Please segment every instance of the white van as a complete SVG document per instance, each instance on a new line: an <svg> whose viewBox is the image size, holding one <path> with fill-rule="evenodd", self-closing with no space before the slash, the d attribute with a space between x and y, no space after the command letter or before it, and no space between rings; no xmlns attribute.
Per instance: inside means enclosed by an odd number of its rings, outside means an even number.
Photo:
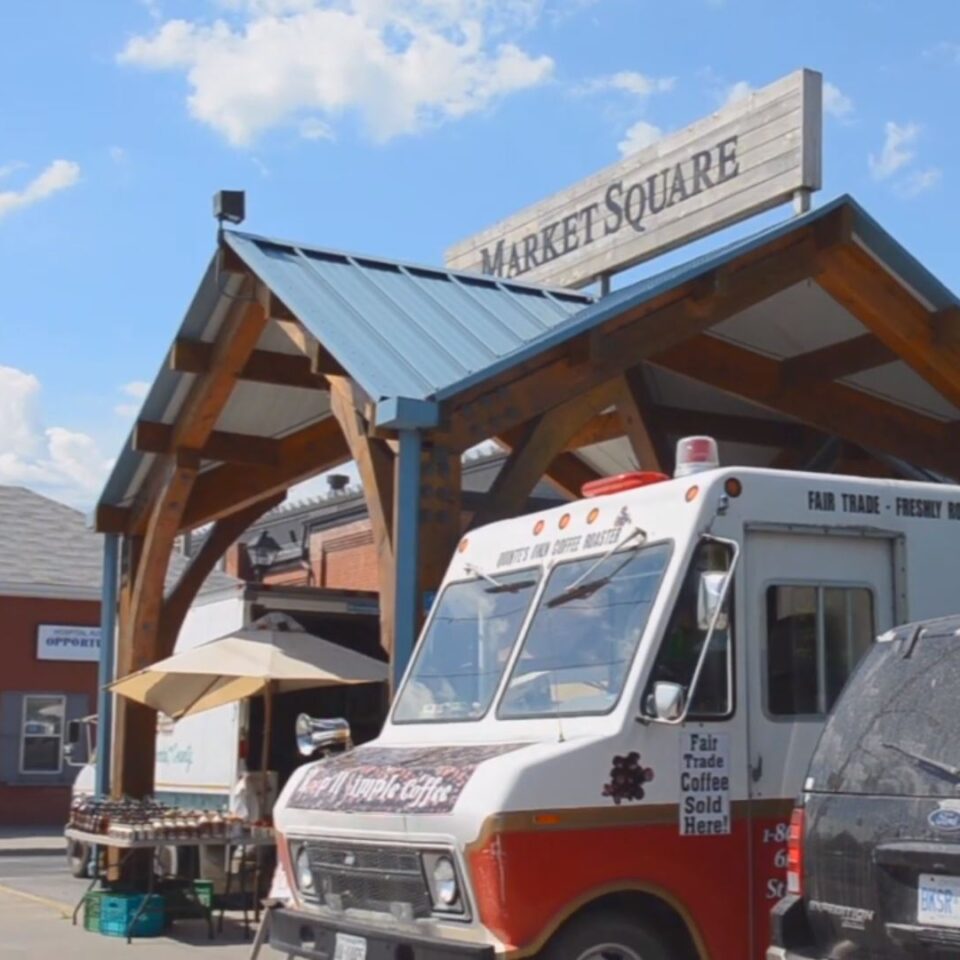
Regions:
<svg viewBox="0 0 960 960"><path fill-rule="evenodd" d="M404 960L446 956L648 960L762 958L768 942L769 909L784 893L788 820L824 718L872 638L908 618L932 617L956 608L960 585L954 554L960 527L960 488L932 484L717 467L711 440L686 441L679 478L636 474L597 483L582 501L473 530L459 543L380 738L355 750L302 767L287 784L274 811L291 901L272 915L271 944L283 953L322 960Z"/></svg>

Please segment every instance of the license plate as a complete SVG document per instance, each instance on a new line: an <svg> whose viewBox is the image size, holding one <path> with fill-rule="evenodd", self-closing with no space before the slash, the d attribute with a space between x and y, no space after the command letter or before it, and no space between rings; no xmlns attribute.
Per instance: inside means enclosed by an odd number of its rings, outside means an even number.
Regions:
<svg viewBox="0 0 960 960"><path fill-rule="evenodd" d="M366 960L367 940L362 937L337 932L336 936L334 956L334 960Z"/></svg>
<svg viewBox="0 0 960 960"><path fill-rule="evenodd" d="M960 928L960 877L926 874L921 874L918 879L918 909L917 914L918 922L922 924Z"/></svg>

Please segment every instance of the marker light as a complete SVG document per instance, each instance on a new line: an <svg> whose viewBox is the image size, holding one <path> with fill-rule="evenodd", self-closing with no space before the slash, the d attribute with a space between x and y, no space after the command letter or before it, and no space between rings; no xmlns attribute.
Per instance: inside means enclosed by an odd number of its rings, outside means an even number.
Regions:
<svg viewBox="0 0 960 960"><path fill-rule="evenodd" d="M719 459L716 441L712 437L702 436L694 436L679 439L676 450L676 462L675 477L682 477L703 471L713 469L719 466Z"/></svg>

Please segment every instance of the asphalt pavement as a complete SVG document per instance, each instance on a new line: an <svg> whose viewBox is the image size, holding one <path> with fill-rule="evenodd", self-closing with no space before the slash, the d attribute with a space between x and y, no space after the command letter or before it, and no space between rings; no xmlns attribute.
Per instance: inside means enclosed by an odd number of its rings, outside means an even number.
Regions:
<svg viewBox="0 0 960 960"><path fill-rule="evenodd" d="M82 916L77 927L72 926L70 918L74 907L89 885L89 881L70 877L65 857L48 849L40 852L19 852L15 850L0 850L0 959L5 960L48 960L60 957L81 960L120 958L127 960L182 960L189 955L194 960L239 960L248 958L252 947L245 939L239 917L228 914L223 933L210 942L204 920L178 920L165 937L137 939L129 946L123 938L114 938L88 932L82 928ZM261 951L260 960L279 960L280 956L267 946ZM21 845L21 851L32 849Z"/></svg>

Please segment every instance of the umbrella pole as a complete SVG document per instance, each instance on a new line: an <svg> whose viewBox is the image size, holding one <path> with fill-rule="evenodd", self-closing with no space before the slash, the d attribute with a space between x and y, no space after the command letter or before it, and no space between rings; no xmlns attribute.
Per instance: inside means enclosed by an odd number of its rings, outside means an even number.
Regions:
<svg viewBox="0 0 960 960"><path fill-rule="evenodd" d="M267 780L269 768L269 750L272 724L273 692L272 682L268 682L264 689L264 713L263 736L261 755L261 812L264 817L268 814L267 808L268 786Z"/></svg>

